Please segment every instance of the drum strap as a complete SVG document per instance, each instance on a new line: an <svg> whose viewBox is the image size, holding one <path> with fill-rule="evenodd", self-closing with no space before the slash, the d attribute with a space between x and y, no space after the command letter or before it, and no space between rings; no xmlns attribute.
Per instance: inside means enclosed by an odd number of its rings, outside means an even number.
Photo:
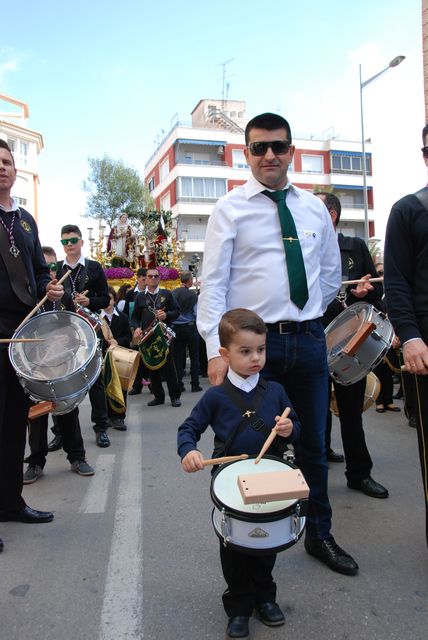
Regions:
<svg viewBox="0 0 428 640"><path fill-rule="evenodd" d="M0 253L2 257L9 276L10 284L15 294L21 302L30 307L34 307L35 301L29 290L30 288L30 283L26 269L21 255L19 254L14 258L10 252L10 243L3 225L0 225Z"/></svg>

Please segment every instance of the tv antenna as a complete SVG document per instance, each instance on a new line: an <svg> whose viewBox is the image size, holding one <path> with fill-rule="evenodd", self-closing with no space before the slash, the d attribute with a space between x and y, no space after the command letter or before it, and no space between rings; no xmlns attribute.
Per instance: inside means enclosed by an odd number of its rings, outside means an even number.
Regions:
<svg viewBox="0 0 428 640"><path fill-rule="evenodd" d="M225 102L227 99L230 86L230 82L226 82L231 76L226 76L226 66L235 59L231 58L215 66L222 66L223 70L222 77L222 113L225 109Z"/></svg>

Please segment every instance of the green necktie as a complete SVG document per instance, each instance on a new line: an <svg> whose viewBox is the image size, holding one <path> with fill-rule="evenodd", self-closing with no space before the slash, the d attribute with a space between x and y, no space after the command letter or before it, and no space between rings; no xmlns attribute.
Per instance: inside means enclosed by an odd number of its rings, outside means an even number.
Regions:
<svg viewBox="0 0 428 640"><path fill-rule="evenodd" d="M277 204L278 211L287 266L291 300L302 310L308 300L308 292L306 275L302 252L295 225L294 220L290 211L286 204L286 190L278 190L273 192L265 190L262 193L267 196Z"/></svg>

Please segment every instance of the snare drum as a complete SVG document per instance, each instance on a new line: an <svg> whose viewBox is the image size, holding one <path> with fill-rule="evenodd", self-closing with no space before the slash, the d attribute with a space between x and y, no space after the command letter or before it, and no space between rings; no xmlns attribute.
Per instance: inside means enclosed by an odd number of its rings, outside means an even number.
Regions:
<svg viewBox="0 0 428 640"><path fill-rule="evenodd" d="M53 414L67 413L76 407L84 398L89 389L99 376L102 363L101 353L97 346L97 340L95 332L91 325L79 315L68 311L52 311L37 315L29 320L14 334L13 338L39 338L42 342L17 342L9 344L9 358L25 391L33 399L54 402Z"/></svg>
<svg viewBox="0 0 428 640"><path fill-rule="evenodd" d="M214 473L211 483L211 498L215 506L212 513L213 526L217 535L223 542L225 546L229 546L235 550L250 555L259 555L275 553L287 549L298 541L304 531L307 500L284 500L264 503L244 504L238 485L238 476L244 474L252 474L276 471L289 471L296 468L293 464L271 456L264 456L257 465L253 464L255 457L223 465Z"/></svg>
<svg viewBox="0 0 428 640"><path fill-rule="evenodd" d="M95 331L101 330L102 326L102 321L99 315L93 312L89 309L75 302L74 304L76 309L76 313L83 318L92 326Z"/></svg>
<svg viewBox="0 0 428 640"><path fill-rule="evenodd" d="M327 349L328 366L331 377L341 385L350 385L364 378L369 372L377 366L391 347L394 332L390 322L383 313L376 310L372 305L365 303L357 303L345 309L329 324L325 330Z"/></svg>

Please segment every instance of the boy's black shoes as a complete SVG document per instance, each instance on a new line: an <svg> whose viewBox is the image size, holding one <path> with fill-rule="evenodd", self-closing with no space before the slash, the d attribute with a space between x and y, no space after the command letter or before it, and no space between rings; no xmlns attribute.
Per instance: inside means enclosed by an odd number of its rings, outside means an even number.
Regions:
<svg viewBox="0 0 428 640"><path fill-rule="evenodd" d="M306 536L304 544L307 553L316 557L327 565L330 569L346 575L355 575L358 571L358 565L348 553L338 546L332 535L323 540L311 540Z"/></svg>
<svg viewBox="0 0 428 640"><path fill-rule="evenodd" d="M285 621L285 617L279 606L275 603L271 602L267 602L258 606L257 609L260 619L265 625L270 626L279 626L283 625Z"/></svg>
<svg viewBox="0 0 428 640"><path fill-rule="evenodd" d="M248 623L250 618L246 616L236 616L229 618L228 624L226 633L228 637L233 638L248 638L249 634L249 628Z"/></svg>

